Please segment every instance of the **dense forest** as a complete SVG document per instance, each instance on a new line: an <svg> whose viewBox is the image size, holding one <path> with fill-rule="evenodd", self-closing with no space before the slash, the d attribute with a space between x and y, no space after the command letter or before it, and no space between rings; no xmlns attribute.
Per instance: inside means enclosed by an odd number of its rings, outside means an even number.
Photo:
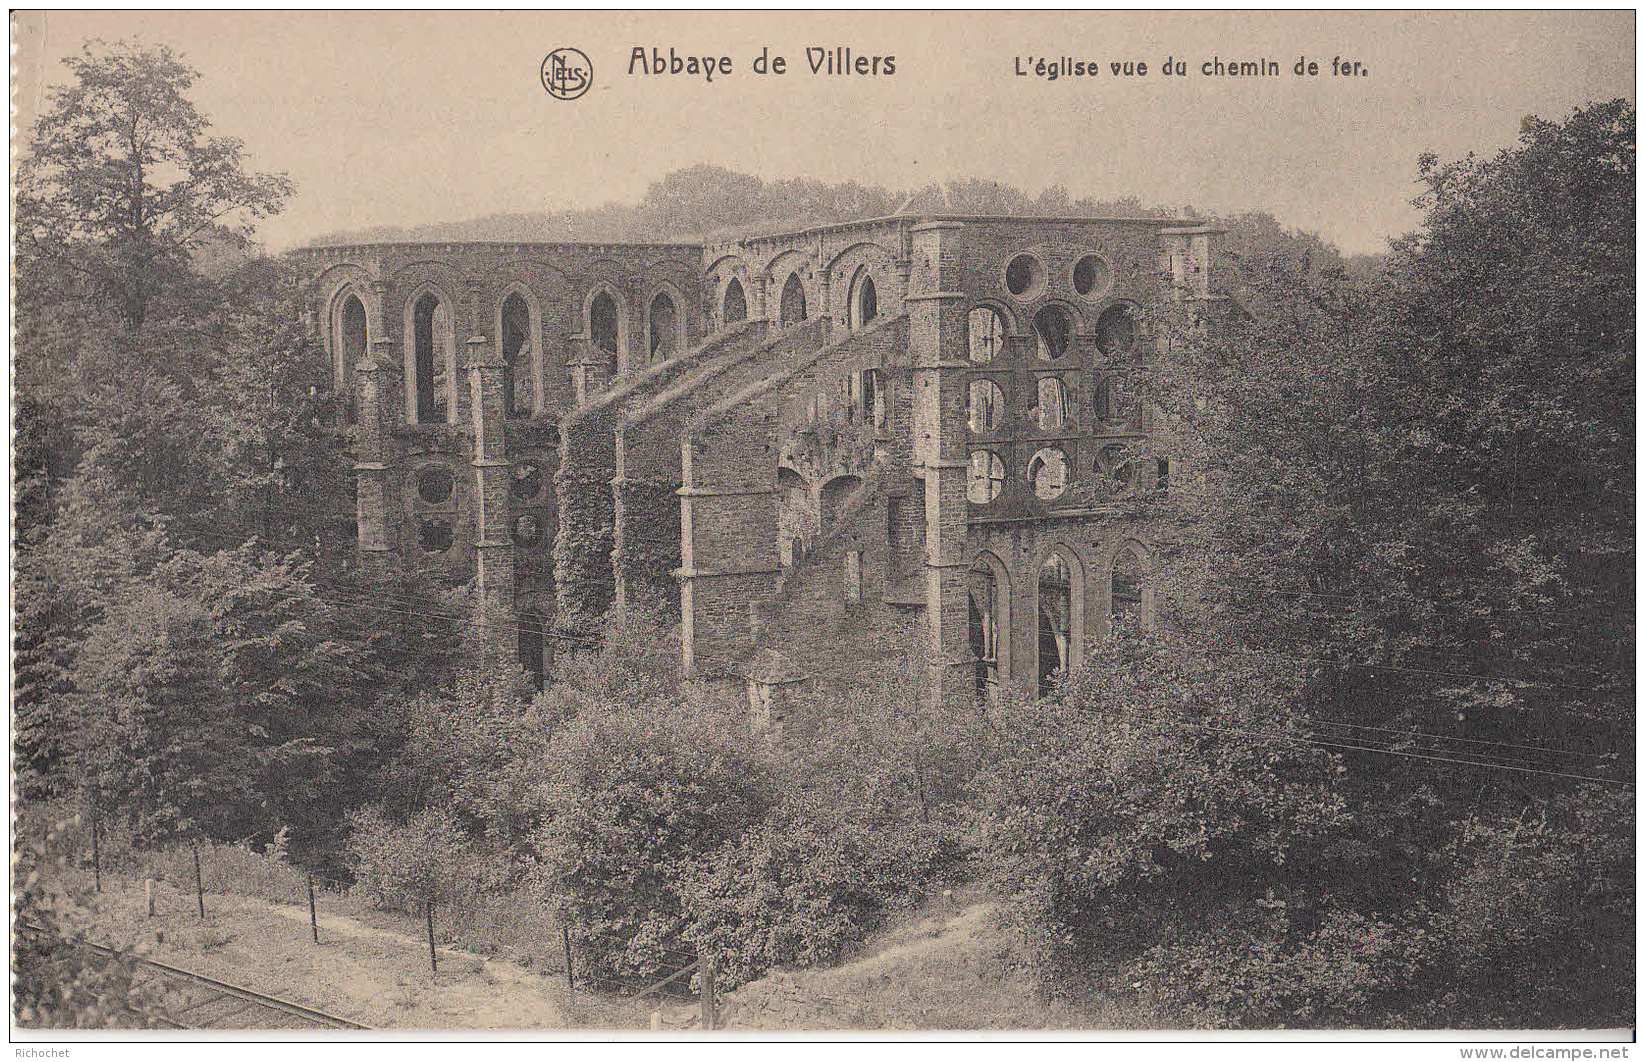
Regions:
<svg viewBox="0 0 1645 1062"><path fill-rule="evenodd" d="M1046 698L954 715L912 702L897 675L818 687L800 721L768 741L750 741L738 710L679 677L672 621L639 608L602 618L603 637L566 646L546 687L465 669L466 588L372 581L351 564L352 507L338 413L300 323L298 279L286 263L254 253L254 227L293 193L283 175L253 173L187 98L197 74L167 48L89 48L37 124L16 181L14 763L23 816L73 817L138 852L216 841L369 885L389 904L482 893L559 911L598 977L635 983L658 975L674 948L712 953L724 984L845 955L891 914L958 880L986 885L1053 994L1126 996L1162 1026L1625 1026L1633 1024L1635 110L1620 100L1524 123L1518 145L1489 157L1412 159L1424 222L1377 258L1348 262L1323 240L1260 214L1228 217L1219 270L1246 316L1214 335L1184 323L1152 372L1150 400L1191 427L1207 457L1206 514L1164 559L1159 625L1105 640ZM909 194L692 168L662 178L638 205L345 238L509 239L668 238L922 210L998 213L1144 213L1137 201L1109 205L971 180ZM26 1024L99 1025L131 1021L116 967L78 957L50 917L51 830L21 842L15 866L19 912L53 929L16 953L18 1015Z"/></svg>

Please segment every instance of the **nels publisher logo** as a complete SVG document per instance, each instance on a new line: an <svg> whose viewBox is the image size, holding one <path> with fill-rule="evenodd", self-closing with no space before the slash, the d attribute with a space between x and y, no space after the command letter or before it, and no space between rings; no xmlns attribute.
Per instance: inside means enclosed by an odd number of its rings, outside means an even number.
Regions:
<svg viewBox="0 0 1645 1062"><path fill-rule="evenodd" d="M545 58L541 67L541 79L544 89L553 97L563 100L574 100L585 94L591 85L593 75L591 62L585 53L575 47L562 47L551 51Z"/></svg>

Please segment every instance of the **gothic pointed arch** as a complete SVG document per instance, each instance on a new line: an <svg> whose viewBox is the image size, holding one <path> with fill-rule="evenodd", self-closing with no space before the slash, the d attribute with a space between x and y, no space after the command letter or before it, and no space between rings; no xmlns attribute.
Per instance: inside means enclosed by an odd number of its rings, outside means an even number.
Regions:
<svg viewBox="0 0 1645 1062"><path fill-rule="evenodd" d="M1038 691L1042 696L1052 691L1082 660L1084 635L1085 579L1084 567L1072 549L1060 543L1045 554L1036 568L1036 674Z"/></svg>
<svg viewBox="0 0 1645 1062"><path fill-rule="evenodd" d="M626 324L627 318L626 306L619 292L608 284L599 284L588 293L584 306L584 329L592 346L607 357L609 372L614 375L626 368L627 332Z"/></svg>
<svg viewBox="0 0 1645 1062"><path fill-rule="evenodd" d="M365 299L351 284L338 291L332 301L328 334L332 365L332 387L338 393L345 396L344 411L348 424L357 420L357 396L356 369L369 351L370 335Z"/></svg>
<svg viewBox="0 0 1645 1062"><path fill-rule="evenodd" d="M804 287L797 273L789 273L781 292L779 314L780 327L787 328L807 320L807 303Z"/></svg>
<svg viewBox="0 0 1645 1062"><path fill-rule="evenodd" d="M457 369L456 359L455 302L443 291L431 283L421 285L412 292L405 305L405 341L407 417L413 423L449 423L455 418Z"/></svg>
<svg viewBox="0 0 1645 1062"><path fill-rule="evenodd" d="M986 550L979 553L969 569L968 635L973 658L973 683L979 701L994 700L1001 686L1011 678L1011 583L1009 571L996 555Z"/></svg>
<svg viewBox="0 0 1645 1062"><path fill-rule="evenodd" d="M1120 543L1107 564L1108 625L1111 632L1127 629L1144 630L1152 628L1154 621L1154 589L1151 584L1154 565L1152 555L1141 542L1133 539Z"/></svg>
<svg viewBox="0 0 1645 1062"><path fill-rule="evenodd" d="M724 327L730 327L747 319L748 312L746 295L741 281L734 277L727 283L721 305L721 316Z"/></svg>
<svg viewBox="0 0 1645 1062"><path fill-rule="evenodd" d="M646 334L648 363L655 364L679 356L686 348L684 315L682 311L683 301L669 288L665 287L655 292L648 305L646 323Z"/></svg>
<svg viewBox="0 0 1645 1062"><path fill-rule="evenodd" d="M848 310L850 328L859 329L871 323L879 316L878 297L878 290L869 268L865 265L859 268L853 278L850 291L850 298Z"/></svg>
<svg viewBox="0 0 1645 1062"><path fill-rule="evenodd" d="M536 410L538 388L536 382L540 372L540 316L536 311L529 293L518 286L511 286L499 304L497 331L503 363L503 388L505 417L531 416Z"/></svg>

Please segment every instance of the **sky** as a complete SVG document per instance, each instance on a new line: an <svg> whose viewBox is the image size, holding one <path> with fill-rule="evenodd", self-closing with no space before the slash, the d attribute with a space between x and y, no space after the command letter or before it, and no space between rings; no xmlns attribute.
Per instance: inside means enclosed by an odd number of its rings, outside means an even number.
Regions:
<svg viewBox="0 0 1645 1062"><path fill-rule="evenodd" d="M1350 254L1383 250L1387 239L1416 227L1416 158L1427 151L1448 159L1512 146L1526 114L1558 121L1585 102L1635 95L1634 12L828 12L27 12L13 15L14 125L25 134L51 86L69 76L59 62L91 37L169 44L202 73L191 95L219 133L241 138L253 168L288 172L298 189L282 214L259 225L260 239L278 251L332 231L453 221L499 213L553 212L640 200L649 184L675 170L705 162L772 180L799 177L910 189L967 175L1000 180L1034 193L1059 184L1071 194L1220 213L1267 210L1288 227L1318 232ZM593 87L577 100L558 100L544 91L539 70L552 49L576 46L593 62ZM734 71L714 77L630 72L633 49L730 58ZM894 75L812 75L806 47L850 48L853 56L894 56ZM1202 64L1214 61L1276 61L1279 77L1207 77ZM1097 60L1098 76L1036 77L1035 59ZM762 52L787 59L788 73L757 75L749 67ZM1333 57L1360 62L1363 76L1333 76ZM1114 76L1114 62L1146 62L1147 75ZM1315 77L1291 72L1302 57L1321 63ZM1161 74L1166 57L1186 61L1183 76Z"/></svg>

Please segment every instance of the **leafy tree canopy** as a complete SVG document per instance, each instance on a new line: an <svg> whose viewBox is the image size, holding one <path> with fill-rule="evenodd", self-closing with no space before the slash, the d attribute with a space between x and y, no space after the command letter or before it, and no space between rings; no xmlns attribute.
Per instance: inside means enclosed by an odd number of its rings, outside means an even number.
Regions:
<svg viewBox="0 0 1645 1062"><path fill-rule="evenodd" d="M17 218L20 254L47 258L86 284L88 292L109 302L131 331L143 326L154 298L186 275L191 255L211 241L245 242L253 221L277 212L293 189L285 175L247 172L239 139L209 135L210 124L185 95L200 75L167 47L94 41L64 62L76 80L55 92L50 107L38 118L17 176Z"/></svg>

